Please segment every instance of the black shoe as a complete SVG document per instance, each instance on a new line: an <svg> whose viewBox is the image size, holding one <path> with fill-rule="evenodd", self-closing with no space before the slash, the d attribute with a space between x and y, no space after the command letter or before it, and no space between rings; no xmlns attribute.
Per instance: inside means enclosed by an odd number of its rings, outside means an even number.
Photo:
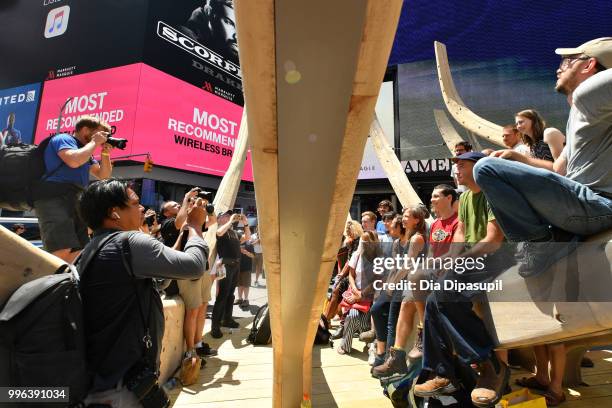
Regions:
<svg viewBox="0 0 612 408"><path fill-rule="evenodd" d="M245 301L242 299L236 299L233 303L233 305L240 305Z"/></svg>
<svg viewBox="0 0 612 408"><path fill-rule="evenodd" d="M245 299L246 300L243 300L239 307L240 307L241 310L248 310L250 306L250 305L249 301Z"/></svg>
<svg viewBox="0 0 612 408"><path fill-rule="evenodd" d="M573 252L576 248L580 237L575 235L566 242L560 242L555 240L554 233L549 238L539 241L532 241L524 242L521 249L517 255L519 263L518 271L520 276L525 278L537 276L545 271L557 261Z"/></svg>
<svg viewBox="0 0 612 408"><path fill-rule="evenodd" d="M202 358L207 357L216 356L218 353L216 349L212 349L209 344L205 343L200 347L196 347L196 353Z"/></svg>
<svg viewBox="0 0 612 408"><path fill-rule="evenodd" d="M240 326L240 324L234 320L229 320L227 321L223 321L221 325L222 327L233 328L239 328Z"/></svg>
<svg viewBox="0 0 612 408"><path fill-rule="evenodd" d="M223 334L219 327L212 327L211 332L210 332L212 337L217 339L222 337L223 335Z"/></svg>

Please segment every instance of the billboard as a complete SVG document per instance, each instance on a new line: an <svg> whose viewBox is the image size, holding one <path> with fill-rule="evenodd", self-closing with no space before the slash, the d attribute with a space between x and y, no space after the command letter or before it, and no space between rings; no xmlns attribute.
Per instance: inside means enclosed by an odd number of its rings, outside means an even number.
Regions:
<svg viewBox="0 0 612 408"><path fill-rule="evenodd" d="M31 143L33 138L37 108L40 97L40 83L36 83L8 89L0 90L0 144Z"/></svg>
<svg viewBox="0 0 612 408"><path fill-rule="evenodd" d="M228 168L235 146L240 126L243 108L239 106L146 65L141 63L142 71L140 80L139 101L134 135L133 150L150 152L156 164L173 168L210 174L222 177ZM249 181L253 180L250 156L248 154L242 179Z"/></svg>
<svg viewBox="0 0 612 408"><path fill-rule="evenodd" d="M242 92L242 81L239 63L233 2L224 0L187 0L179 2L170 2L162 0L150 0L144 56L144 62L150 65L218 96L242 106L244 102Z"/></svg>
<svg viewBox="0 0 612 408"><path fill-rule="evenodd" d="M394 137L395 124L394 119L394 95L393 82L389 81L382 84L375 108L375 111L389 145L393 147L395 142ZM365 148L358 179L376 179L387 178L386 174L383 170L380 164L376 153L371 143L369 137Z"/></svg>
<svg viewBox="0 0 612 408"><path fill-rule="evenodd" d="M141 64L133 64L125 66L45 82L43 92L36 131L36 141L38 142L52 134L56 133L59 125L59 132L72 132L76 122L80 116L89 115L98 117L116 129L115 137L125 138L129 141L126 150L120 152L114 148L113 155L122 155L131 153L133 145L132 138L136 116L136 111ZM70 101L66 105L61 121L58 121L60 109L70 97Z"/></svg>
<svg viewBox="0 0 612 408"><path fill-rule="evenodd" d="M92 115L100 118L116 128L114 136L128 140L127 148L123 150L113 149L111 158L131 154L150 154L154 164L172 168L220 176L225 174L234 151L243 109L239 106L142 63L119 67L45 82L36 131L36 142L56 132L59 123L60 132L72 132L79 116ZM252 181L250 155L246 162L243 179ZM63 115L59 121L59 109L70 98ZM137 156L131 160L144 161L145 156Z"/></svg>
<svg viewBox="0 0 612 408"><path fill-rule="evenodd" d="M4 61L0 66L0 88L36 82L120 66L142 61L142 56L146 23L147 0L115 1L40 0L36 1L6 1L1 4L0 47Z"/></svg>

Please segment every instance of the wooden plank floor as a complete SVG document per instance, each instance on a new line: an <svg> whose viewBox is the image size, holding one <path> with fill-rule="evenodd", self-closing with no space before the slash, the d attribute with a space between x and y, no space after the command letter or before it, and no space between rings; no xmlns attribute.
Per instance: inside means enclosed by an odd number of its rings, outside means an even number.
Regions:
<svg viewBox="0 0 612 408"><path fill-rule="evenodd" d="M208 359L196 385L182 388L178 387L170 392L174 408L191 408L195 407L210 408L256 408L272 406L272 346L251 346L246 340L256 308L267 301L266 288L251 288L251 310L246 312L234 307L234 315L242 326L229 334L229 329L223 329L224 337L216 340L209 336L210 320L206 321L205 340L220 352L218 356ZM316 346L313 353L313 382L312 399L313 407L393 407L383 394L379 382L370 376L366 353L362 352L363 344L356 339L353 343L353 352L350 356L337 354L332 348ZM583 379L587 385L565 390L569 400L561 407L573 408L612 407L612 346L609 350L592 351L587 354L595 363L595 368L583 368ZM527 375L526 371L514 370L512 380Z"/></svg>

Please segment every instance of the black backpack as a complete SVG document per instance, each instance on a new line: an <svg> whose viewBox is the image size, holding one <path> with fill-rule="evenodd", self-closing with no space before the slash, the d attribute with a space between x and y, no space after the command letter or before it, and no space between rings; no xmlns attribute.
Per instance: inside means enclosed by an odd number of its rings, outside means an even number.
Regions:
<svg viewBox="0 0 612 408"><path fill-rule="evenodd" d="M330 325L326 317L322 314L318 324L314 342L315 345L329 345L333 346L333 343L331 341L331 334L329 330Z"/></svg>
<svg viewBox="0 0 612 408"><path fill-rule="evenodd" d="M82 304L78 286L78 275L74 267L65 265L57 272L62 272L69 267L68 273L57 273L28 282L15 291L0 313L0 360L4 363L0 364L0 382L1 386L24 387L69 387L70 404L76 404L84 398L89 388L90 380L86 367Z"/></svg>
<svg viewBox="0 0 612 408"><path fill-rule="evenodd" d="M270 344L272 340L269 310L267 303L260 307L255 316L253 321L253 325L250 333L247 339L247 341L254 345L265 345Z"/></svg>
<svg viewBox="0 0 612 408"><path fill-rule="evenodd" d="M73 265L63 265L56 273L33 280L23 285L13 293L0 312L0 386L27 387L69 387L70 405L76 405L87 395L91 381L91 376L87 369L82 301L79 289L79 274ZM111 234L102 240L79 269L83 271L98 252L115 234ZM66 407L66 402L58 405Z"/></svg>
<svg viewBox="0 0 612 408"><path fill-rule="evenodd" d="M7 145L0 147L0 208L16 211L26 211L32 209L33 205L33 190L38 182L54 174L62 167L63 163L46 175L44 156L45 150L53 136L50 136L37 145L33 144L23 144Z"/></svg>

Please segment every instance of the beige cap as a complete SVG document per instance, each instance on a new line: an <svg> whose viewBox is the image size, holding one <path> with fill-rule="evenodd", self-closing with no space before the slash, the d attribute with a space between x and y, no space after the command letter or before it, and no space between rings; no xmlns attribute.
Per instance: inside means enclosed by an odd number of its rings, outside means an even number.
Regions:
<svg viewBox="0 0 612 408"><path fill-rule="evenodd" d="M555 53L562 56L566 56L580 54L584 54L590 57L596 58L600 64L607 68L612 68L612 37L602 37L587 42L575 48L556 48Z"/></svg>

